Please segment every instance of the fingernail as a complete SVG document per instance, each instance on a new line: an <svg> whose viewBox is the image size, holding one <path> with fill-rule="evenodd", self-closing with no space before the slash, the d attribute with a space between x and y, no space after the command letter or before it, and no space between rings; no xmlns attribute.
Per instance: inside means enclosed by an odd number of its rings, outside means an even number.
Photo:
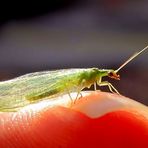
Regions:
<svg viewBox="0 0 148 148"><path fill-rule="evenodd" d="M147 106L144 105L131 99L117 94L102 92L92 92L90 93L86 92L85 97L84 97L72 107L73 109L83 113L92 118L96 118L102 116L107 113L119 110L127 110L125 111L133 110L139 113L140 113L148 118L148 110Z"/></svg>

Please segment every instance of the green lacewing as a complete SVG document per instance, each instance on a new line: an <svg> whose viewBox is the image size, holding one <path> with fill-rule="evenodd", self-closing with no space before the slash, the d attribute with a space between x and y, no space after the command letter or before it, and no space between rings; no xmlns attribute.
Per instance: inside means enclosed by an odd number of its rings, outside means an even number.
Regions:
<svg viewBox="0 0 148 148"><path fill-rule="evenodd" d="M120 69L122 68L132 60L148 48L148 46L146 46L146 47L133 55L116 70L110 69L101 69L95 68L79 69L81 68L75 69L65 69L61 70L49 71L37 72L28 74L9 80L0 82L0 112L11 112L16 111L22 108L23 107L43 100L55 98L61 95L68 94L70 95L71 92L78 92L77 96L80 94L81 90L87 87L88 89L93 84L96 91L96 84L100 86L108 86L109 90L112 92L119 93L112 84L107 81L102 81L102 78L107 76L113 79L120 80L120 75L117 74Z"/></svg>

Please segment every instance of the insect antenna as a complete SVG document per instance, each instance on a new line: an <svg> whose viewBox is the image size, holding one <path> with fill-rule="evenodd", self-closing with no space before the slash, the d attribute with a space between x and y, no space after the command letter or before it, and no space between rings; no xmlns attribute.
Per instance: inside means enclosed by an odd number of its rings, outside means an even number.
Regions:
<svg viewBox="0 0 148 148"><path fill-rule="evenodd" d="M115 71L116 73L125 66L131 61L143 52L147 49L148 49L148 46L147 46L141 50L138 52L137 52L134 54L127 60L116 70Z"/></svg>

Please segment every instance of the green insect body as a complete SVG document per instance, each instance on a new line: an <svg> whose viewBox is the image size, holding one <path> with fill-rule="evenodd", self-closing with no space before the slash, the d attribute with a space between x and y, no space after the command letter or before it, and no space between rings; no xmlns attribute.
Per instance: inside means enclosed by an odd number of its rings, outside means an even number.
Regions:
<svg viewBox="0 0 148 148"><path fill-rule="evenodd" d="M103 76L107 76L109 72L114 71L112 70L100 70L96 68L90 68L86 69L69 69L52 71L40 72L33 73L18 77L14 79L2 82L0 82L0 111L14 111L20 109L20 108L30 104L38 102L42 100L53 98L57 96L62 95L73 92L75 91L80 92L83 88L88 87L88 88L93 84L97 82L98 84L100 83Z"/></svg>
<svg viewBox="0 0 148 148"><path fill-rule="evenodd" d="M118 80L120 80L120 76L116 73L128 63L140 54L145 50L148 49L148 46L136 53L132 56L116 70L108 69L89 68L85 69L70 69L58 70L52 71L38 72L27 74L23 76L18 77L11 80L0 82L0 112L11 112L16 111L27 105L41 101L47 99L52 99L61 95L68 94L70 95L71 92L76 92L80 93L80 91L84 88L89 87L94 84L96 90L96 83L100 86L108 86L111 92L115 92L118 93L118 91L114 88L112 84L107 81L102 81L102 77L108 76L109 77Z"/></svg>

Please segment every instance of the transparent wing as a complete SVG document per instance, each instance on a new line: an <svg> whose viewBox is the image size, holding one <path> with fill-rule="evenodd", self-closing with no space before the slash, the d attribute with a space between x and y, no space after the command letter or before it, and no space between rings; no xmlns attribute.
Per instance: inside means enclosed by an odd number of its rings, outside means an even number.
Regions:
<svg viewBox="0 0 148 148"><path fill-rule="evenodd" d="M78 79L80 74L83 69L66 69L64 70L48 71L32 73L21 76L14 79L3 82L0 82L0 111L12 111L29 104L32 103L42 100L46 98L51 98L55 96L57 96L61 94L67 93L69 93L65 90L70 89L75 85L78 85L79 81Z"/></svg>

